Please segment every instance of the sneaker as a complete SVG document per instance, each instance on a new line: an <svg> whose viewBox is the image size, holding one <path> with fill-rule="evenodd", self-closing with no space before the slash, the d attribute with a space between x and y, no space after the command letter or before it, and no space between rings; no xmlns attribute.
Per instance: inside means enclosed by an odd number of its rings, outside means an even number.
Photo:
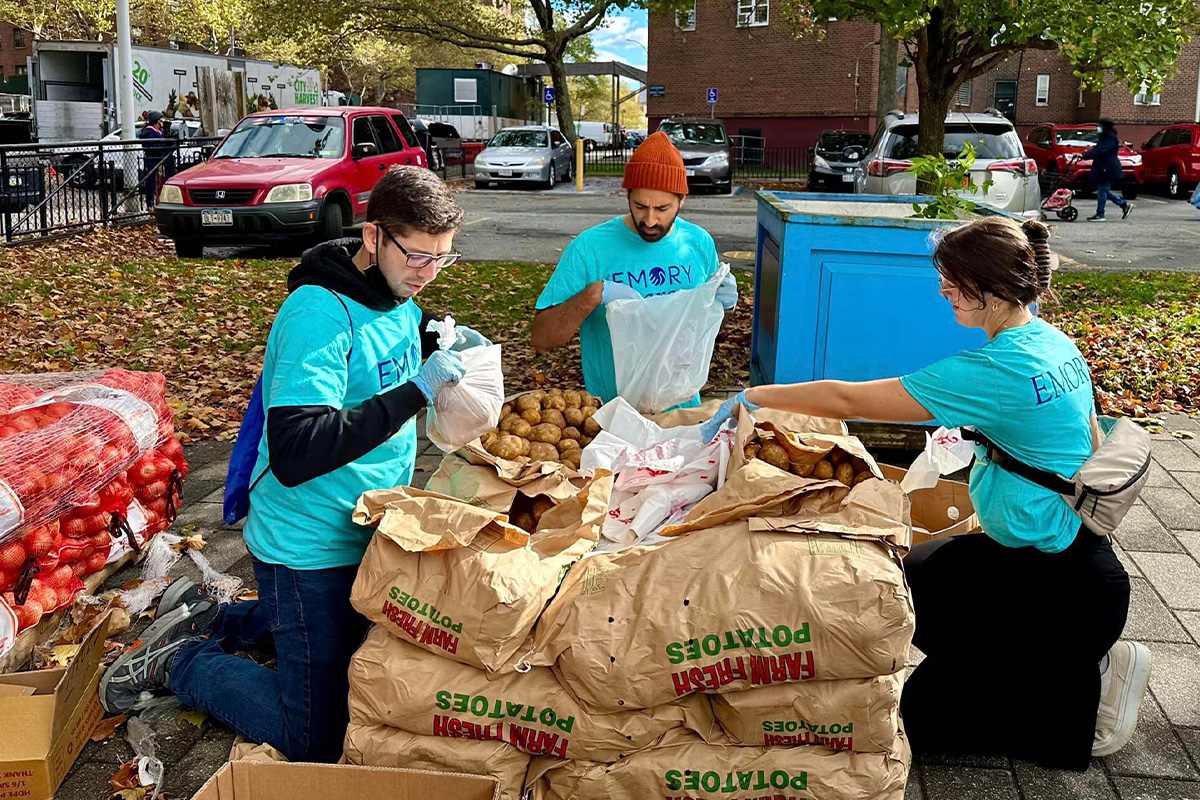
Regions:
<svg viewBox="0 0 1200 800"><path fill-rule="evenodd" d="M1121 750L1131 739L1136 725L1139 708L1150 678L1152 667L1152 654L1144 645L1119 640L1108 653L1102 675L1101 693L1092 753L1094 757L1109 755Z"/></svg>
<svg viewBox="0 0 1200 800"><path fill-rule="evenodd" d="M1122 220L1126 219L1130 214L1133 211L1134 207L1132 203L1127 203L1122 210Z"/></svg>
<svg viewBox="0 0 1200 800"><path fill-rule="evenodd" d="M213 604L212 599L202 587L185 577L180 577L173 581L160 598L156 611L155 617L160 618L183 604L192 605L203 603Z"/></svg>
<svg viewBox="0 0 1200 800"><path fill-rule="evenodd" d="M167 688L169 664L177 651L184 643L204 633L208 626L203 618L208 610L201 604L193 606L182 604L155 620L133 644L113 662L101 679L99 689L101 703L108 714L124 713L137 707L142 693L161 691Z"/></svg>
<svg viewBox="0 0 1200 800"><path fill-rule="evenodd" d="M1102 222L1106 221L1105 217L1093 215L1093 216L1087 218L1087 222Z"/></svg>

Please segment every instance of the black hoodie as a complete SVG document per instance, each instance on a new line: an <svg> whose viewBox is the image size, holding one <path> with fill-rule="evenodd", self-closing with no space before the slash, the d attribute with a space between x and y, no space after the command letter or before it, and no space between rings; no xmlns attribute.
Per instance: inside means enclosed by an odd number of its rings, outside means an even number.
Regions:
<svg viewBox="0 0 1200 800"><path fill-rule="evenodd" d="M425 397L411 381L369 399L356 407L338 409L324 405L271 407L268 411L266 430L270 469L282 486L293 487L352 463L388 440L426 405ZM394 296L378 266L361 271L351 259L362 244L361 239L345 238L320 244L305 252L299 265L290 272L288 279L289 293L305 285L321 286L376 311L387 312L409 300ZM430 315L424 313L420 326L423 359L437 348L437 335L426 331Z"/></svg>

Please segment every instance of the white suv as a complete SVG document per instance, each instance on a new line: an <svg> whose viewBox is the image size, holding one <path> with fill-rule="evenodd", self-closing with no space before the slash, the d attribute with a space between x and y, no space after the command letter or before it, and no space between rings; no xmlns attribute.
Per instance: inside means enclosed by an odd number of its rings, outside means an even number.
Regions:
<svg viewBox="0 0 1200 800"><path fill-rule="evenodd" d="M1037 217L1041 201L1036 162L1027 157L1012 123L995 110L982 113L953 112L947 116L943 152L947 158L957 157L967 141L976 148L976 159L971 169L971 176L979 188L989 179L994 182L985 195L981 187L973 194L964 190L961 196L1016 214ZM916 193L916 176L908 170L917 154L918 116L894 111L887 115L877 129L855 174L855 192L859 194L912 195Z"/></svg>

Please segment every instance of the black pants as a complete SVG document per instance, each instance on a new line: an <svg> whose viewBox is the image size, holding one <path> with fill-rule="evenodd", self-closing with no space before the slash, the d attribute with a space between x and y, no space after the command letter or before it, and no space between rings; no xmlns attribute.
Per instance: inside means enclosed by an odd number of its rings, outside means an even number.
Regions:
<svg viewBox="0 0 1200 800"><path fill-rule="evenodd" d="M902 696L901 711L914 752L994 754L1025 759L1053 768L1085 770L1089 763L1100 692L1099 661L1122 634L1128 610L1131 584L1109 541L1082 529L1074 543L1064 553L1048 554L1032 548L1008 548L981 534L934 541L914 547L904 561L916 611L915 645L928 657L909 677Z"/></svg>

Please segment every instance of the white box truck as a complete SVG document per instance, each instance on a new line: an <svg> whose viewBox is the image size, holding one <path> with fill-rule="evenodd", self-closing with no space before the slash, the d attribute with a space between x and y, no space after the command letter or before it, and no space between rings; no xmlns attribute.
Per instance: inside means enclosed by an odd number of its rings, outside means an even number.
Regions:
<svg viewBox="0 0 1200 800"><path fill-rule="evenodd" d="M117 46L113 43L78 41L35 41L30 82L31 108L38 142L93 141L118 131L119 123L117 82L115 74ZM197 91L197 68L203 66L240 73L244 82L247 98L261 96L279 108L323 105L324 97L319 70L244 58L180 50L135 46L133 50L134 116L140 118L143 111L166 111L173 91L179 100Z"/></svg>

